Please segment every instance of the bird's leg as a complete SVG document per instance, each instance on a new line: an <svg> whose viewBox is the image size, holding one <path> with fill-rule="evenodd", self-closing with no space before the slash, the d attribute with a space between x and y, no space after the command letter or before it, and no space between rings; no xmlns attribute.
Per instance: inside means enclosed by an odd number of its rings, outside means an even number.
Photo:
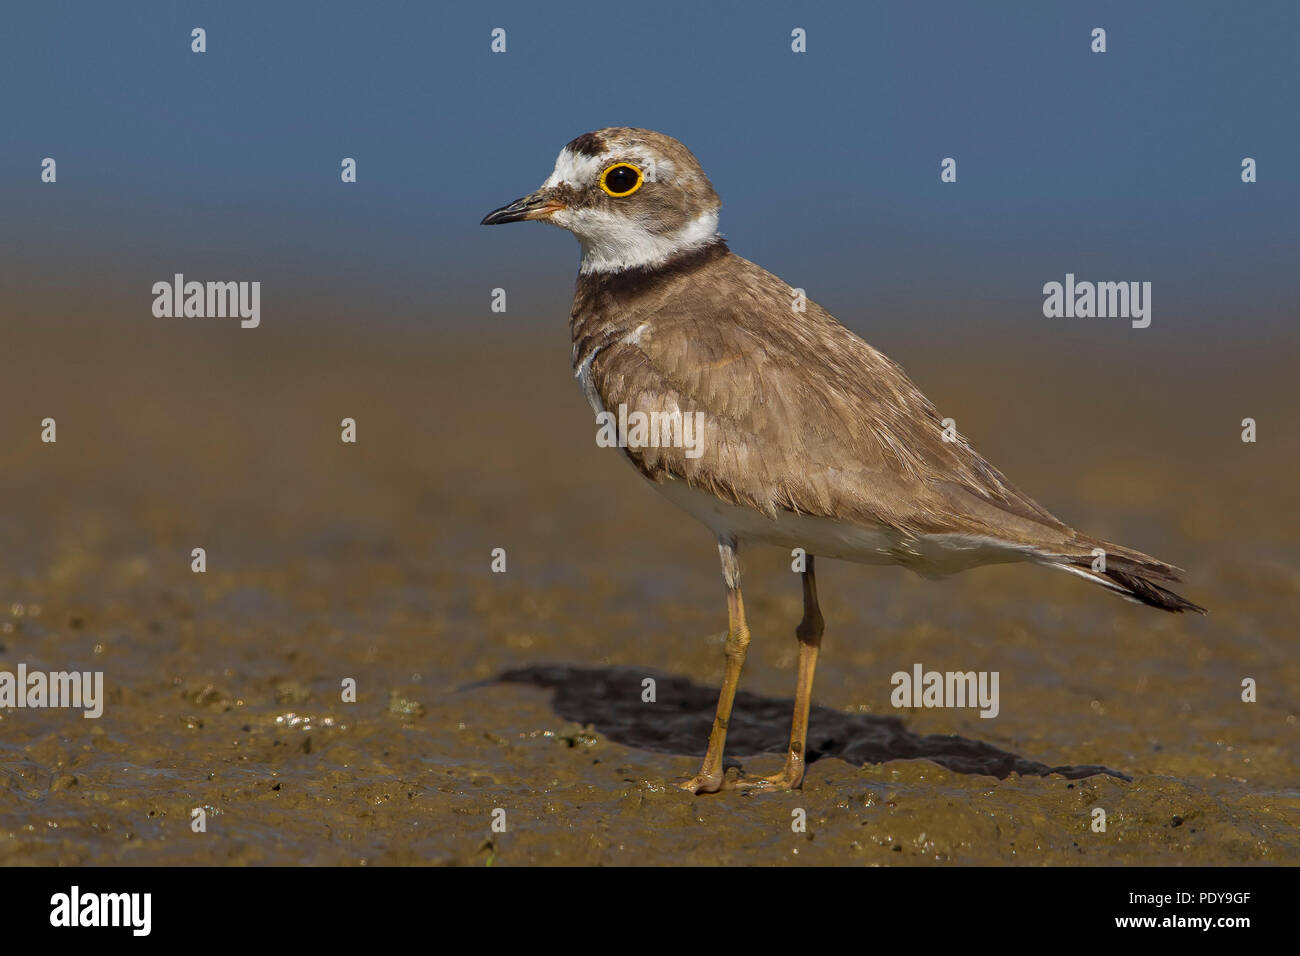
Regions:
<svg viewBox="0 0 1300 956"><path fill-rule="evenodd" d="M795 789L801 786L805 770L805 756L812 686L824 625L817 598L813 555L807 555L806 569L802 573L804 611L802 619L795 632L799 643L796 692L789 745L784 767L780 772L757 780L740 782L739 786L760 789Z"/></svg>
<svg viewBox="0 0 1300 956"><path fill-rule="evenodd" d="M723 756L726 734L739 678L746 657L750 634L745 618L740 586L740 571L736 540L719 537L719 545L723 574L727 589L729 626L725 649L726 662L723 682L703 764L695 777L679 785L694 794L716 792L724 787Z"/></svg>

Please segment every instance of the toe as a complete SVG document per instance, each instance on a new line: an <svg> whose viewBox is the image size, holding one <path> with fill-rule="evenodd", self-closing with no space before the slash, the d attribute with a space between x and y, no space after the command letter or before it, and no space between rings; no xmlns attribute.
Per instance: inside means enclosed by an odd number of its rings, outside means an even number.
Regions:
<svg viewBox="0 0 1300 956"><path fill-rule="evenodd" d="M715 775L697 774L696 776L677 785L682 789L696 795L717 792L722 788L722 780L721 775Z"/></svg>

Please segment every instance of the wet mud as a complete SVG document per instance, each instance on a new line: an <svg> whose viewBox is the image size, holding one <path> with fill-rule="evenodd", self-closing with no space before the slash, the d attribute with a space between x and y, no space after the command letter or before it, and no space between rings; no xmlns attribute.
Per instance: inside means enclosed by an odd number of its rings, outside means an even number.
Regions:
<svg viewBox="0 0 1300 956"><path fill-rule="evenodd" d="M669 864L1240 864L1300 862L1297 609L1300 604L1300 514L1295 507L1294 343L1250 354L1067 341L980 352L980 345L876 339L1016 484L1068 522L1188 568L1185 591L1210 617L1174 616L1125 603L1078 579L1030 567L990 567L934 583L897 570L818 562L826 632L811 721L809 772L802 792L689 796L672 785L698 768L722 671L723 592L710 534L653 492L611 451L595 447L592 418L572 378L561 320L476 331L379 330L341 323L241 330L118 323L28 323L11 334L0 419L0 670L102 671L104 715L57 708L0 710L0 864L664 865ZM760 548L742 554L753 641L729 735L729 771L764 774L780 767L789 724L801 590L786 553ZM891 706L892 673L927 668L1000 673L1000 712ZM1261 440L1243 445L1238 421L1254 414ZM357 443L340 442L342 418L357 420ZM57 443L39 441L44 418L57 420ZM194 547L206 549L206 573L190 570ZM492 573L492 549L505 548L506 573ZM1257 681L1257 701L1242 702L1243 680Z"/></svg>

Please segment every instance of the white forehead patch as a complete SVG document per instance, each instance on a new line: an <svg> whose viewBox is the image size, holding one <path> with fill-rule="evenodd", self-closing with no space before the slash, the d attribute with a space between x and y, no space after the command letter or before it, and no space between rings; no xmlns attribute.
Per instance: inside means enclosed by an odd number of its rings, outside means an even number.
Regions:
<svg viewBox="0 0 1300 956"><path fill-rule="evenodd" d="M579 188L594 184L603 170L609 165L616 155L627 157L625 150L608 151L598 156L592 156L572 152L566 147L558 156L553 173L543 184L541 188L552 188L562 184ZM642 169L648 182L672 182L676 172L674 164L666 159L656 161L653 157L634 155L628 158Z"/></svg>
<svg viewBox="0 0 1300 956"><path fill-rule="evenodd" d="M543 188L550 188L563 184L577 187L593 182L604 167L605 156L593 157L588 155L573 153L566 147L558 156L553 173L543 184Z"/></svg>

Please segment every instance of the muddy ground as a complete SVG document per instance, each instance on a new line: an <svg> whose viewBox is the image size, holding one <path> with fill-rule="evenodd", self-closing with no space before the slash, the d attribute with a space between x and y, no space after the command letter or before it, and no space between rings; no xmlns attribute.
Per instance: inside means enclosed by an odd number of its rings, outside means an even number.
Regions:
<svg viewBox="0 0 1300 956"><path fill-rule="evenodd" d="M373 329L362 320L241 330L226 323L62 322L34 312L7 328L0 447L0 670L102 670L107 700L99 720L56 708L0 710L0 862L7 864L1228 864L1300 862L1297 609L1300 579L1294 343L1158 347L1119 331L1004 339L1001 355L969 339L874 336L990 459L1062 519L1188 568L1187 596L1211 609L1210 617L1172 616L1122 602L1075 578L1025 566L982 569L936 584L900 571L824 561L817 566L827 629L810 736L814 758L802 793L689 796L670 785L697 769L721 675L725 607L712 539L603 448L570 370L562 316L451 331ZM779 767L793 690L799 587L785 554L747 551L745 590L754 635L728 754L750 774ZM928 669L999 671L1002 709L993 720L969 710L892 708L890 675L920 662ZM1242 444L1239 421L1259 420L1259 442ZM358 443L340 442L342 418L357 419ZM39 441L43 418L57 419L57 443ZM492 549L506 548L507 573L490 572ZM206 548L207 573L190 571L194 547ZM1258 681L1258 702L1241 701L1243 678ZM656 703L641 701L644 678L656 678ZM340 699L344 679L356 679L356 703ZM806 810L807 832L791 831L796 808ZM1096 807L1107 812L1105 833L1090 828ZM206 831L192 831L194 809L205 809Z"/></svg>

